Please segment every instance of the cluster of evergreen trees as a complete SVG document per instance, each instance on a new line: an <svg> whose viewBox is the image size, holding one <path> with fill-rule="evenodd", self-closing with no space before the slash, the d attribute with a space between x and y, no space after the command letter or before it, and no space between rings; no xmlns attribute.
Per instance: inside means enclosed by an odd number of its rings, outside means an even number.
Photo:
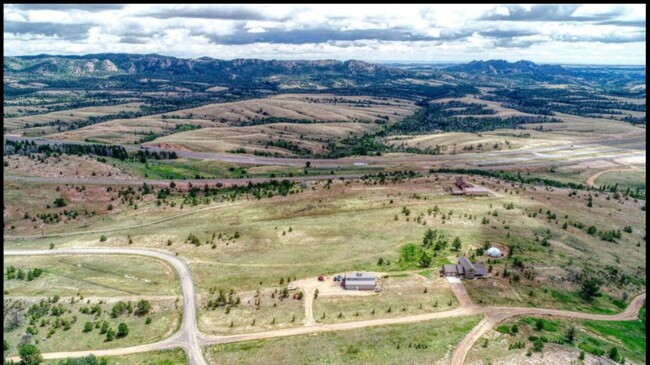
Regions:
<svg viewBox="0 0 650 365"><path fill-rule="evenodd" d="M15 154L27 156L38 153L49 156L55 153L81 156L84 155L92 155L116 158L122 160L126 160L129 156L124 147L117 145L89 144L76 144L72 143L52 144L38 144L33 141L21 141L5 140L5 155L13 155Z"/></svg>

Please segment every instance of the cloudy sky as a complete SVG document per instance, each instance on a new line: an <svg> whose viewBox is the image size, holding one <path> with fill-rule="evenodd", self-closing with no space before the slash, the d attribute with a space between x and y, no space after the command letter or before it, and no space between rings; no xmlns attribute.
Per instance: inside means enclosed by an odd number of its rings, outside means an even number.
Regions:
<svg viewBox="0 0 650 365"><path fill-rule="evenodd" d="M81 54L114 52L137 53L155 53L185 58L209 57L225 59L242 58L287 59L360 59L370 61L440 62L463 62L475 59L504 59L512 61L526 59L541 63L626 64L645 65L646 31L646 5L326 5L105 5L4 4L4 55L61 54Z"/></svg>

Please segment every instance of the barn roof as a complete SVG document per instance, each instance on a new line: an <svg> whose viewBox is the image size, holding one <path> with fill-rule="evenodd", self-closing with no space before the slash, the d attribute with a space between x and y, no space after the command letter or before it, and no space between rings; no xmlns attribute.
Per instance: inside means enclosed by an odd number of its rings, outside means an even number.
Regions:
<svg viewBox="0 0 650 365"><path fill-rule="evenodd" d="M376 277L375 273L369 272L349 272L345 274L345 277L346 281L375 281Z"/></svg>
<svg viewBox="0 0 650 365"><path fill-rule="evenodd" d="M489 191L489 190L483 187L477 186L472 186L470 187L465 187L463 190L467 193L474 193L483 192L488 193Z"/></svg>

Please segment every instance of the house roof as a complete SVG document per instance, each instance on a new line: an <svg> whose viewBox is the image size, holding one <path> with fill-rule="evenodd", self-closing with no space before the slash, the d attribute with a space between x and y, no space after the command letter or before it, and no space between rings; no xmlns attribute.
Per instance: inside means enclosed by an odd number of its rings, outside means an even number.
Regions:
<svg viewBox="0 0 650 365"><path fill-rule="evenodd" d="M458 273L457 265L449 264L447 264L443 266L443 271L446 273Z"/></svg>
<svg viewBox="0 0 650 365"><path fill-rule="evenodd" d="M475 263L474 266L476 268L475 275L482 276L486 276L487 274L487 270L484 264L482 263Z"/></svg>
<svg viewBox="0 0 650 365"><path fill-rule="evenodd" d="M466 271L471 269L476 270L476 269L472 263L471 263L467 257L463 256L462 255L459 259L459 263Z"/></svg>

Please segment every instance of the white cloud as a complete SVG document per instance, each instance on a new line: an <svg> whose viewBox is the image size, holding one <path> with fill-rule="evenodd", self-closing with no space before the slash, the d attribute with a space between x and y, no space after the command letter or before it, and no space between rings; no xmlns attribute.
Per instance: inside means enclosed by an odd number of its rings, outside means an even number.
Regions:
<svg viewBox="0 0 650 365"><path fill-rule="evenodd" d="M499 15L505 16L509 16L510 14L510 12L508 8L503 6L500 6L495 9L495 13Z"/></svg>
<svg viewBox="0 0 650 365"><path fill-rule="evenodd" d="M491 4L454 5L378 4L370 6L365 4L255 5L157 5L134 4L118 8L60 8L36 9L4 4L4 55L13 55L45 53L60 54L81 54L105 52L152 52L183 57L254 58L320 58L419 61L466 61L476 58L530 59L537 62L645 64L645 4L631 5L609 5L589 4L578 7L571 15L580 21L535 21L479 20L488 12L507 18L512 14L508 6ZM74 39L66 38L63 26L85 25L89 32ZM135 47L119 40L135 38L146 42ZM532 16L537 8L522 5Z"/></svg>

